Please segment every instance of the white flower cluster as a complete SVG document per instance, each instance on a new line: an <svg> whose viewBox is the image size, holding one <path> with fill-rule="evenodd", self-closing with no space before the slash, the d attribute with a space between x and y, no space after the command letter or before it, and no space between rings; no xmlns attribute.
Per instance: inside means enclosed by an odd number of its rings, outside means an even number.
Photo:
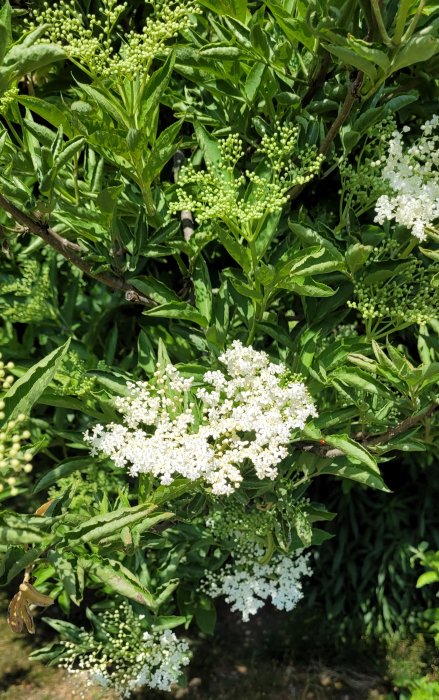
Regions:
<svg viewBox="0 0 439 700"><path fill-rule="evenodd" d="M377 200L375 221L381 224L386 220L394 219L397 223L407 227L421 241L426 240L426 231L439 217L439 150L438 146L439 136L437 129L439 125L439 116L434 116L421 127L423 134L408 148L404 148L403 134L395 131L390 142L387 157L379 160L375 165L384 165L382 176L390 185L390 194L384 194ZM411 130L406 126L401 130L405 133Z"/></svg>
<svg viewBox="0 0 439 700"><path fill-rule="evenodd" d="M303 596L301 580L303 576L311 575L312 571L308 565L309 555L290 556L275 553L269 563L259 563L264 553L261 547L255 545L248 547L229 563L218 573L207 572L201 589L213 598L224 596L226 601L231 605L231 610L240 612L245 623L270 599L272 603L278 610L291 611Z"/></svg>
<svg viewBox="0 0 439 700"><path fill-rule="evenodd" d="M158 690L169 691L172 685L178 683L183 667L189 664L190 656L188 642L179 639L169 629L162 632L150 632L144 631L142 615L135 615L129 604L125 602L118 608L98 616L105 634L105 641L99 640L84 630L80 631L79 642L65 642L65 648L60 665L73 675L79 686L85 687L97 685L113 689L123 698L128 698L134 692L145 686Z"/></svg>
<svg viewBox="0 0 439 700"><path fill-rule="evenodd" d="M277 477L277 465L289 454L287 448L293 430L303 428L308 417L318 415L304 383L289 380L285 365L271 363L267 354L242 345L239 341L235 341L218 359L226 369L206 372L204 376L205 386L191 394L192 378L186 380L171 364L155 372L155 381L150 383L141 382L129 385L131 396L115 400L117 407L124 417L124 424L96 425L84 438L92 447L92 454L102 453L112 458L117 467L128 467L131 476L144 473L155 475L162 484L170 484L178 474L192 480L200 479L210 485L214 494L223 495L232 493L243 480L242 468L248 465L253 467L259 479Z"/></svg>

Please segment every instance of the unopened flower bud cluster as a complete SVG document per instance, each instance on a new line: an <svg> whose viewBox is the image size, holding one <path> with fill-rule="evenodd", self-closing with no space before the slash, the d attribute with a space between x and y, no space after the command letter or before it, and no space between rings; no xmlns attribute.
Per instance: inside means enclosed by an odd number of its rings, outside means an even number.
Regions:
<svg viewBox="0 0 439 700"><path fill-rule="evenodd" d="M285 365L271 363L266 353L245 346L236 341L218 358L224 369L205 372L203 386L194 391L192 378L185 378L171 365L157 368L153 382L129 383L130 396L116 399L116 406L125 418L122 424L96 425L84 438L92 446L92 454L101 453L111 458L117 466L128 469L131 475L147 473L157 477L162 484L170 484L178 474L193 481L200 480L210 487L214 495L229 495L238 488L243 479L243 470L251 468L259 479L275 479L278 474L278 466L287 455L292 432L303 429L308 418L318 415L304 383L295 381L283 383L282 378L286 371Z"/></svg>
<svg viewBox="0 0 439 700"><path fill-rule="evenodd" d="M169 692L172 684L178 683L184 668L190 661L189 647L186 641L178 639L169 629L162 632L145 630L144 616L135 614L128 603L124 602L117 608L98 615L100 626L100 638L98 639L90 632L79 630L79 640L74 642L70 641L65 642L60 665L76 678L78 685L84 688L96 686L113 689L121 698L128 698L137 690L146 687Z"/></svg>
<svg viewBox="0 0 439 700"><path fill-rule="evenodd" d="M26 448L24 444L31 436L30 430L23 429L23 424L27 417L23 414L19 414L16 419L8 421L1 426L0 431L0 493L9 490L11 496L17 495L18 491L17 487L24 474L29 474L32 470L32 459L33 455L31 450ZM5 401L0 399L0 423L4 416Z"/></svg>
<svg viewBox="0 0 439 700"><path fill-rule="evenodd" d="M93 76L107 78L113 81L123 78L133 79L147 72L153 59L166 48L166 42L190 26L190 15L198 11L193 2L165 0L157 7L157 17L148 17L141 33L133 32L125 33L122 43L117 53L114 49L114 31L120 17L128 6L127 1L118 5L117 0L103 0L100 15L88 14L86 25L84 16L77 8L77 4L73 0L69 3L63 0L55 4L44 3L43 10L34 10L35 24L48 24L47 35L49 40L62 45L69 57L83 64Z"/></svg>
<svg viewBox="0 0 439 700"><path fill-rule="evenodd" d="M217 219L225 221L231 220L245 226L261 218L264 214L280 211L286 202L288 190L295 185L301 185L311 180L320 168L322 157L311 149L296 153L297 127L289 125L277 128L273 136L264 136L256 155L269 160L271 165L271 174L260 175L252 170L245 170L244 174L235 174L237 163L244 155L243 143L237 135L231 135L218 143L221 159L216 163L206 162L206 170L198 171L191 164L183 167L179 175L176 199L172 206L173 211L191 211L199 225Z"/></svg>
<svg viewBox="0 0 439 700"><path fill-rule="evenodd" d="M385 192L387 185L379 173L378 166L385 162L388 144L396 127L396 122L392 117L388 117L373 126L368 133L365 141L360 151L356 155L353 163L346 157L339 162L339 166L342 188L339 192L340 198L341 213L347 220L349 211L353 211L358 218L374 206L378 198Z"/></svg>
<svg viewBox="0 0 439 700"><path fill-rule="evenodd" d="M402 132L394 131L390 141L387 155L381 159L379 166L382 167L381 175L387 186L388 192L380 196L376 204L376 221L382 225L386 220L393 220L397 223L406 227L421 241L425 241L429 229L433 229L439 216L439 116L435 115L421 127L423 134L407 147L404 142L404 134L410 133L410 127L404 125Z"/></svg>
<svg viewBox="0 0 439 700"><path fill-rule="evenodd" d="M437 318L439 311L439 287L436 281L439 269L436 263L426 266L418 258L411 258L400 264L400 271L396 270L394 275L371 283L367 279L376 258L380 256L380 246L374 250L374 255L367 261L361 274L354 284L355 300L347 302L350 307L358 310L364 320L372 322L376 328L383 325L390 332L395 328L415 324L422 324ZM383 245L383 249L389 249L390 245ZM392 260L388 266L391 270Z"/></svg>
<svg viewBox="0 0 439 700"><path fill-rule="evenodd" d="M11 105L15 102L17 97L19 93L17 86L13 86L2 94L0 97L0 115L5 115Z"/></svg>
<svg viewBox="0 0 439 700"><path fill-rule="evenodd" d="M30 323L56 318L56 311L51 301L53 297L53 292L50 279L50 265L48 261L40 262L29 259L19 261L19 268L20 274L5 274L2 283L2 295L0 299L0 311L3 318L7 318L13 322Z"/></svg>
<svg viewBox="0 0 439 700"><path fill-rule="evenodd" d="M230 604L232 611L236 611L241 613L243 621L247 622L251 616L255 614L269 601L279 610L292 611L303 596L302 587L302 578L313 573L308 565L309 555L294 554L290 555L275 553L268 563L260 563L265 551L256 544L249 545L237 551L240 552L218 572L207 571L200 589L212 598L225 597L226 602Z"/></svg>

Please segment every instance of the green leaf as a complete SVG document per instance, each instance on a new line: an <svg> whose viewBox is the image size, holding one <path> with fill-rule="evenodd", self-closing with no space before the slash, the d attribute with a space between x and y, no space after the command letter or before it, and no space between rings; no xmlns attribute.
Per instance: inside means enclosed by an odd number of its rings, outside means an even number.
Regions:
<svg viewBox="0 0 439 700"><path fill-rule="evenodd" d="M207 163L216 164L221 158L221 154L216 140L212 138L205 128L197 121L195 121L194 126L196 137L204 156L204 158Z"/></svg>
<svg viewBox="0 0 439 700"><path fill-rule="evenodd" d="M343 257L334 244L326 239L320 234L308 227L302 226L301 224L289 222L288 225L291 231L301 240L311 246L317 247L320 246L327 249L331 254L333 258L342 261Z"/></svg>
<svg viewBox="0 0 439 700"><path fill-rule="evenodd" d="M200 630L205 634L212 635L215 629L217 618L216 609L212 600L208 596L202 595L197 598L197 603L195 609L195 620Z"/></svg>
<svg viewBox="0 0 439 700"><path fill-rule="evenodd" d="M364 57L359 55L353 50L344 46L339 46L328 44L325 48L332 54L341 59L344 64L354 67L368 75L372 81L375 81L377 76L377 72L373 62Z"/></svg>
<svg viewBox="0 0 439 700"><path fill-rule="evenodd" d="M0 18L0 64L1 64L6 53L9 41L7 28Z"/></svg>
<svg viewBox="0 0 439 700"><path fill-rule="evenodd" d="M41 478L37 482L33 490L34 495L46 489L53 484L57 483L58 479L64 478L78 470L87 468L87 463L90 462L90 458L84 457L80 457L65 461L64 461L48 472Z"/></svg>
<svg viewBox="0 0 439 700"><path fill-rule="evenodd" d="M208 8L217 14L229 16L245 23L247 11L247 0L200 0L200 4Z"/></svg>
<svg viewBox="0 0 439 700"><path fill-rule="evenodd" d="M60 46L52 44L40 44L27 47L22 43L12 47L6 55L3 62L4 66L13 70L14 77L18 78L42 68L55 62L65 59L66 55L64 51Z"/></svg>
<svg viewBox="0 0 439 700"><path fill-rule="evenodd" d="M252 66L245 80L244 89L247 100L252 103L258 94L259 90L265 71L266 65L260 62L255 62Z"/></svg>
<svg viewBox="0 0 439 700"><path fill-rule="evenodd" d="M212 290L208 268L204 259L199 255L193 267L192 279L194 287L196 306L199 311L206 319L208 323L210 323L212 308Z"/></svg>
<svg viewBox="0 0 439 700"><path fill-rule="evenodd" d="M415 63L426 61L436 54L439 50L439 39L431 35L425 36L413 36L409 41L399 48L391 64L391 71L395 72L403 68L414 64Z"/></svg>
<svg viewBox="0 0 439 700"><path fill-rule="evenodd" d="M141 292L159 304L163 304L169 302L174 302L181 303L178 296L162 282L150 276L143 276L141 277L129 278L128 282L137 288Z"/></svg>
<svg viewBox="0 0 439 700"><path fill-rule="evenodd" d="M47 121L50 124L56 128L62 127L64 133L70 138L73 136L73 129L69 111L65 111L51 103L37 97L24 95L19 95L17 98L18 102Z"/></svg>
<svg viewBox="0 0 439 700"><path fill-rule="evenodd" d="M282 289L287 289L301 296L320 297L328 297L335 294L336 290L323 283L316 281L312 278L293 275L291 279L283 279L277 286Z"/></svg>
<svg viewBox="0 0 439 700"><path fill-rule="evenodd" d="M387 387L378 380L371 376L369 374L358 368L349 368L347 367L333 372L331 376L348 385L367 392L370 393L387 397L393 397L393 395Z"/></svg>
<svg viewBox="0 0 439 700"><path fill-rule="evenodd" d="M172 318L193 323L202 327L206 327L208 323L207 319L192 306L188 303L180 301L173 301L171 302L165 303L147 310L143 312L143 315L154 317Z"/></svg>
<svg viewBox="0 0 439 700"><path fill-rule="evenodd" d="M420 588L426 585L430 585L431 583L435 583L439 581L439 573L434 571L427 571L420 576L415 587Z"/></svg>
<svg viewBox="0 0 439 700"><path fill-rule="evenodd" d="M155 509L155 505L146 504L142 504L138 506L126 508L121 508L102 515L95 516L85 521L78 527L65 533L64 537L68 543L78 541L85 543L99 541L120 532L124 527L134 524L141 520L146 523L148 528L163 520L172 517L173 513L159 513L152 516L150 515Z"/></svg>
<svg viewBox="0 0 439 700"><path fill-rule="evenodd" d="M11 21L12 15L11 6L8 0L6 0L0 10L0 28L3 27L5 31L3 41L0 34L0 65L2 62L8 45L12 43L12 26Z"/></svg>
<svg viewBox="0 0 439 700"><path fill-rule="evenodd" d="M249 272L251 267L251 261L248 249L242 245L219 225L213 224L216 236L232 258L236 261L245 272Z"/></svg>
<svg viewBox="0 0 439 700"><path fill-rule="evenodd" d="M339 464L332 464L321 469L317 472L321 475L325 474L347 479L354 481L385 492L389 492L382 478L379 474L368 469L363 465L356 466L351 463Z"/></svg>
<svg viewBox="0 0 439 700"><path fill-rule="evenodd" d="M349 246L345 256L348 269L353 273L360 269L364 265L372 251L374 247L370 246L366 246L358 243Z"/></svg>
<svg viewBox="0 0 439 700"><path fill-rule="evenodd" d="M64 345L53 351L48 355L30 368L23 376L19 378L3 397L5 405L4 411L5 415L4 422L14 419L20 414L28 414L43 392L51 382L60 366L64 357L68 350L70 343L70 338Z"/></svg>
<svg viewBox="0 0 439 700"><path fill-rule="evenodd" d="M175 59L175 53L171 52L163 65L156 71L152 75L149 79L145 87L142 97L140 119L140 123L144 126L148 126L149 116L150 112L156 109L160 102L160 99L169 82L173 70Z"/></svg>
<svg viewBox="0 0 439 700"><path fill-rule="evenodd" d="M376 461L370 453L361 445L345 434L339 435L325 435L325 441L333 447L342 451L350 458L362 464L378 474L379 476L379 469Z"/></svg>
<svg viewBox="0 0 439 700"><path fill-rule="evenodd" d="M98 89L88 84L78 83L78 84L82 91L96 102L104 114L110 116L118 124L123 127L129 128L129 121L127 115L122 111L118 102L111 94L106 91Z"/></svg>
<svg viewBox="0 0 439 700"><path fill-rule="evenodd" d="M84 559L78 560L85 569L89 569L98 579L121 595L141 604L153 609L155 608L155 601L153 595L146 589L132 572L118 561L109 559L100 560Z"/></svg>
<svg viewBox="0 0 439 700"><path fill-rule="evenodd" d="M239 59L242 55L242 51L239 47L231 46L226 43L224 44L212 44L207 46L200 49L200 53L203 57L206 56L213 59L217 59L222 61L229 60L234 60Z"/></svg>

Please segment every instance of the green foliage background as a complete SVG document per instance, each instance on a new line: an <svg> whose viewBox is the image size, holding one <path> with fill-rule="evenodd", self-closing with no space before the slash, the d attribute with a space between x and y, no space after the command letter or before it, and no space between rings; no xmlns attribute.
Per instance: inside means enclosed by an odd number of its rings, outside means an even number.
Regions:
<svg viewBox="0 0 439 700"><path fill-rule="evenodd" d="M228 543L217 543L202 523L218 505L202 487L179 480L167 488L130 480L110 462L91 458L81 438L87 426L116 419L113 397L124 392L127 379L150 377L158 359L168 356L184 373L200 377L235 338L255 346L303 377L320 411L302 435L294 435L284 472L289 478L292 508L273 535L275 548L281 549L286 527L292 548L321 544L303 605L323 611L331 634L342 640L423 633L432 641L438 626L434 585L416 589L421 564L435 561L425 550L438 550L437 387L439 378L437 233L421 247L406 228L374 222L374 205L386 186L370 162L385 155L391 132L408 124L414 134L437 110L439 67L438 6L436 2L337 0L268 0L264 3L233 0L176 5L172 22L162 7L136 1L118 11L114 4L80 1L69 39L42 3L31 3L31 21L18 3L0 10L0 309L0 351L5 362L13 361L15 382L4 394L4 426L25 414L34 471L4 475L0 529L2 584L13 587L30 566L35 586L57 598L58 614L77 616L76 608L124 596L147 612L148 621L162 628L194 624L207 633L214 632L215 605L196 590L205 568L218 568L230 550ZM245 511L279 501L278 482L257 484L249 478L231 500ZM92 14L103 18L104 33L96 45L88 23ZM32 513L50 498L44 519ZM51 622L62 633L68 634L67 622ZM142 44L136 35L155 38Z"/></svg>

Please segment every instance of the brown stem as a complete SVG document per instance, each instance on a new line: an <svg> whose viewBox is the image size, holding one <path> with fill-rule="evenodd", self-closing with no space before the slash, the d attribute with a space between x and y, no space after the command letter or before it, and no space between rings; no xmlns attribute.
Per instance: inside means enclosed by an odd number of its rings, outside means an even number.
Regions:
<svg viewBox="0 0 439 700"><path fill-rule="evenodd" d="M439 405L435 403L417 415L408 417L400 423L386 432L382 434L370 437L364 436L357 436L358 442L366 447L388 443L392 439L398 435L405 433L422 420L432 415ZM315 453L322 457L330 459L346 455L343 451L323 445L309 444L302 442L294 443L294 447L303 451Z"/></svg>
<svg viewBox="0 0 439 700"><path fill-rule="evenodd" d="M318 89L324 84L331 60L329 52L325 51L319 68L317 74L313 78L306 93L303 98L301 103L303 108L304 108L310 103Z"/></svg>
<svg viewBox="0 0 439 700"><path fill-rule="evenodd" d="M384 444L388 442L396 436L406 432L416 425L419 422L423 419L429 417L438 408L438 404L432 404L432 405L417 415L409 417L404 420L396 426L385 433L384 434L368 438L364 437L363 444L366 446Z"/></svg>
<svg viewBox="0 0 439 700"><path fill-rule="evenodd" d="M359 71L355 79L350 85L344 102L337 116L331 125L325 137L319 146L318 153L325 155L328 151L331 144L349 115L352 109L354 103L358 96L358 91L361 86L363 79L363 73ZM289 199L293 200L297 198L305 187L305 185L297 185L291 189L288 194Z"/></svg>
<svg viewBox="0 0 439 700"><path fill-rule="evenodd" d="M82 249L79 245L62 237L52 229L45 224L33 218L18 208L0 193L0 207L5 211L18 223L23 226L25 230L38 236L47 244L53 248L82 272L105 285L117 291L125 292L125 299L150 307L155 305L153 301L140 293L136 288L110 273L97 273L93 272L91 265L78 254Z"/></svg>

